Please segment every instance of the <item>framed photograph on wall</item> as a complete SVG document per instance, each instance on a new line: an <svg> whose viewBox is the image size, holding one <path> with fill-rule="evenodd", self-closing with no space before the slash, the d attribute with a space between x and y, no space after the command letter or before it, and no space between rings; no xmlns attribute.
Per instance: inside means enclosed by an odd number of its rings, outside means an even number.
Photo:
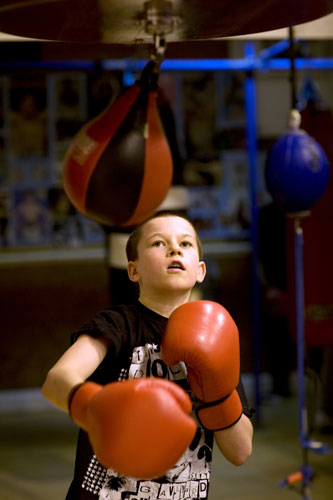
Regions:
<svg viewBox="0 0 333 500"><path fill-rule="evenodd" d="M84 231L80 215L69 200L63 188L53 187L48 190L48 200L50 215L51 237L51 241L54 246L68 246L75 247L84 242Z"/></svg>
<svg viewBox="0 0 333 500"><path fill-rule="evenodd" d="M246 117L245 104L244 81L244 73L237 71L216 72L216 99L217 119L216 123L217 129L215 141L220 150L241 149L246 148Z"/></svg>
<svg viewBox="0 0 333 500"><path fill-rule="evenodd" d="M14 210L14 216L11 222L13 222L15 246L33 246L47 244L50 240L50 215L48 205L48 195L46 190L24 189L26 190L17 190L13 192Z"/></svg>
<svg viewBox="0 0 333 500"><path fill-rule="evenodd" d="M250 218L251 214L250 199L249 169L248 156L246 150L234 150L232 151L224 151L220 157L220 183L216 186L193 186L189 188L191 204L190 213L202 238L222 238L243 239L249 237Z"/></svg>
<svg viewBox="0 0 333 500"><path fill-rule="evenodd" d="M224 182L222 186L222 195L220 199L220 221L222 226L230 233L241 235L250 228L250 200L249 165L247 152L242 150L235 151L226 151L221 154L221 163L223 171Z"/></svg>
<svg viewBox="0 0 333 500"><path fill-rule="evenodd" d="M52 97L49 108L51 123L50 131L51 151L53 162L53 170L55 183L60 185L62 176L63 161L68 148L73 138L80 129L87 121L87 78L85 74L81 72L62 72L49 75L48 82L49 93Z"/></svg>
<svg viewBox="0 0 333 500"><path fill-rule="evenodd" d="M183 111L185 146L188 159L194 158L203 161L211 161L219 156L214 140L216 132L216 92L215 73L211 72L189 72L183 74Z"/></svg>
<svg viewBox="0 0 333 500"><path fill-rule="evenodd" d="M48 155L49 146L48 141L47 110L47 100L46 77L42 75L26 74L19 73L10 77L9 88L9 154L12 159L40 158Z"/></svg>
<svg viewBox="0 0 333 500"><path fill-rule="evenodd" d="M240 71L223 71L216 73L216 95L217 117L217 126L222 127L227 125L230 127L243 127L246 121L245 104L244 79L244 73Z"/></svg>
<svg viewBox="0 0 333 500"><path fill-rule="evenodd" d="M53 95L53 112L56 129L56 142L72 138L87 119L87 79L85 74L80 72L69 72L50 75L50 91Z"/></svg>
<svg viewBox="0 0 333 500"><path fill-rule="evenodd" d="M100 68L88 75L88 107L87 114L88 120L90 120L102 112L118 98L124 87L123 80L123 73L120 71L107 71Z"/></svg>
<svg viewBox="0 0 333 500"><path fill-rule="evenodd" d="M101 225L95 221L91 219L80 214L80 218L83 230L84 238L85 243L93 244L97 244L105 242L105 233Z"/></svg>
<svg viewBox="0 0 333 500"><path fill-rule="evenodd" d="M32 187L41 189L42 188L48 188L52 180L52 168L50 159L46 158L36 158L34 159L28 158L24 160L22 159L11 160L7 165L7 183L14 189L27 189Z"/></svg>

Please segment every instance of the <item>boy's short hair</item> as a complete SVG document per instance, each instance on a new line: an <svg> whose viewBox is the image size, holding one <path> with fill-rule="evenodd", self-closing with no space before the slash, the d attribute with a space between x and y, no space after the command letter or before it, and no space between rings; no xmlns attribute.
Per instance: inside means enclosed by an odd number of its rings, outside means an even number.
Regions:
<svg viewBox="0 0 333 500"><path fill-rule="evenodd" d="M164 210L155 213L137 225L130 235L127 241L126 248L127 261L133 261L137 260L138 256L138 244L142 234L142 230L146 223L153 219L161 217L166 217L171 216L183 218L185 220L193 227L195 235L198 248L199 258L200 262L202 260L203 254L202 244L199 236L197 231L192 222L184 213L171 210Z"/></svg>

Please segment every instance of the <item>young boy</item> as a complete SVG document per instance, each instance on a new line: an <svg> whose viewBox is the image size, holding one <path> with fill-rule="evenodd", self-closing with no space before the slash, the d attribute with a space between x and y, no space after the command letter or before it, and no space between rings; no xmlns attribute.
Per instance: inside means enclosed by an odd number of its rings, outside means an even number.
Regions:
<svg viewBox="0 0 333 500"><path fill-rule="evenodd" d="M73 334L73 343L49 372L42 388L43 395L66 413L70 405L71 414L77 412L69 402L70 394L74 393L73 405L76 396L73 388L79 387L88 380L103 385L119 381L126 384L132 379L143 379L149 377L169 379L189 393L195 407L198 401L191 392L187 381L186 362L170 367L165 364L161 355L161 342L169 317L179 306L188 303L193 286L203 281L206 272L200 240L195 229L189 220L181 215L170 212L162 212L154 215L139 225L132 233L127 243L128 271L129 279L138 285L139 295L137 303L129 305L110 307L98 313L79 330ZM197 423L194 438L177 463L161 477L150 479L140 479L119 473L115 469L103 467L97 459L86 432L80 428L74 476L66 500L79 499L89 500L104 499L116 500L129 499L135 500L180 499L196 500L208 498L212 450L214 437L223 455L233 464L241 466L252 453L252 424L248 418L251 414L241 383L237 387L243 409L241 416L227 428L212 432ZM133 458L134 466L142 460L140 448ZM115 407L111 411L112 415L119 410Z"/></svg>

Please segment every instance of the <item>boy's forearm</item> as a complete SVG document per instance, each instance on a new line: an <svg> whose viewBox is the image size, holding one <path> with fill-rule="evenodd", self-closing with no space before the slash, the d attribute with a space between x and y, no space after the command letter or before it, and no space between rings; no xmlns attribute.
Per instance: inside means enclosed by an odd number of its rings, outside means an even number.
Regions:
<svg viewBox="0 0 333 500"><path fill-rule="evenodd" d="M225 457L229 461L233 464L239 466L243 464L248 459L252 452L252 447L253 427L251 421L246 415L242 414L240 420L230 428L214 432L215 439L221 452Z"/></svg>
<svg viewBox="0 0 333 500"><path fill-rule="evenodd" d="M92 374L102 361L106 354L109 343L106 339L95 339L87 335L83 334L78 339L62 356L49 371L42 388L42 394L53 404L68 414L68 400L73 388L87 379Z"/></svg>
<svg viewBox="0 0 333 500"><path fill-rule="evenodd" d="M47 399L54 405L63 411L68 413L68 402L69 396L73 388L78 384L84 382L78 374L69 372L68 370L63 370L56 368L52 368L48 373L44 383L42 387L42 392L43 396Z"/></svg>

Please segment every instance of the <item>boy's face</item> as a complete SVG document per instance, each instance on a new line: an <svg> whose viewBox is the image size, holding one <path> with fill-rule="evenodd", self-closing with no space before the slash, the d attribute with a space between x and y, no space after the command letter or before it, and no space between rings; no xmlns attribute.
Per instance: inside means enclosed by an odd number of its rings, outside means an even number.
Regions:
<svg viewBox="0 0 333 500"><path fill-rule="evenodd" d="M154 294L178 292L184 293L190 292L196 282L202 282L205 276L206 271L204 262L199 260L199 255L195 232L190 223L181 217L173 216L153 218L143 226L141 237L138 244L138 259L134 262L129 262L128 267L129 279L140 284L140 296L146 295L153 296Z"/></svg>

